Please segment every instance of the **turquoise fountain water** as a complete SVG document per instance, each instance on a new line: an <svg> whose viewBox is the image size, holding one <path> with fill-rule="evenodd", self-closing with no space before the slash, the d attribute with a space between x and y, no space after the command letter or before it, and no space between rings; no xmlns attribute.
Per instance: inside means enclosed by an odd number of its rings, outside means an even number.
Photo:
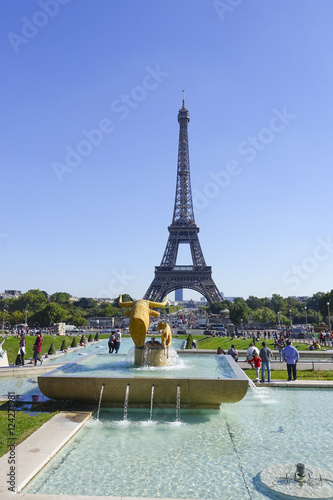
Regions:
<svg viewBox="0 0 333 500"><path fill-rule="evenodd" d="M268 498L256 487L255 480L259 473L267 468L286 462L294 464L302 462L310 468L315 466L327 471L333 467L332 451L333 447L333 399L330 390L306 390L261 388L256 391L249 391L245 398L237 404L223 404L220 411L180 410L180 421L176 422L176 410L154 410L154 419L150 421L150 409L128 409L127 420L123 421L123 410L101 409L100 422L92 420L75 436L26 488L24 492L44 494L91 495L184 498L203 499L261 499Z"/></svg>

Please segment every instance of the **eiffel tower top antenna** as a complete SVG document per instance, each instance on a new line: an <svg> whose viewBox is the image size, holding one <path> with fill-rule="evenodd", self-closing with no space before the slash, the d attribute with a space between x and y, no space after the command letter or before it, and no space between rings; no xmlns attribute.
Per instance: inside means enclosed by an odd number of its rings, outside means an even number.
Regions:
<svg viewBox="0 0 333 500"><path fill-rule="evenodd" d="M206 265L198 237L199 228L195 223L191 189L189 158L188 129L188 124L190 120L189 113L185 106L185 91L183 90L182 108L178 110L179 133L177 179L175 202L172 223L168 228L169 236L166 248L160 266L155 267L155 276L143 299L154 301L162 301L170 291L186 288L194 290L202 294L211 303L223 300L213 280L211 267ZM189 244L192 260L192 265L177 265L178 248L182 244Z"/></svg>
<svg viewBox="0 0 333 500"><path fill-rule="evenodd" d="M178 111L179 132L178 155L177 180L173 218L172 225L195 225L194 211L193 207L191 187L189 151L188 134L188 124L190 120L189 112L185 107L185 91L183 90L182 108Z"/></svg>

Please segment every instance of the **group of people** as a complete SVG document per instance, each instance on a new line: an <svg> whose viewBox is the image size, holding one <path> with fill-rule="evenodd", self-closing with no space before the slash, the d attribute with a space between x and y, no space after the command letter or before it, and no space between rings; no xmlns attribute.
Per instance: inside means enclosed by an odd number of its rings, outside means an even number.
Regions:
<svg viewBox="0 0 333 500"><path fill-rule="evenodd" d="M232 344L230 348L227 352L228 355L231 355L236 362L238 362L238 353L237 349L236 349L234 344ZM226 353L221 347L218 347L217 351L217 355L225 355Z"/></svg>
<svg viewBox="0 0 333 500"><path fill-rule="evenodd" d="M112 331L108 341L109 353L118 353L120 347L121 341L121 332L119 329L116 331Z"/></svg>
<svg viewBox="0 0 333 500"><path fill-rule="evenodd" d="M333 345L333 333L332 333L329 331L322 331L319 336L319 340L320 344L328 346L331 344Z"/></svg>
<svg viewBox="0 0 333 500"><path fill-rule="evenodd" d="M37 333L35 342L33 345L33 359L29 362L35 365L33 366L37 366L37 361L39 361L41 365L43 361L41 357L42 346L43 338L41 332ZM20 333L18 336L19 340L19 348L17 357L16 361L16 365L20 366L24 366L25 362L26 346L26 342L24 333Z"/></svg>
<svg viewBox="0 0 333 500"><path fill-rule="evenodd" d="M272 358L272 351L267 347L266 342L262 342L262 347L260 351L257 347L250 343L249 347L246 354L246 360L256 372L256 377L255 382L259 382L260 372L261 367L261 382L265 383L265 375L267 370L267 378L269 383L271 379L271 373L270 362ZM299 360L299 354L296 348L292 344L291 340L289 338L286 342L286 346L281 351L282 361L286 362L287 366L288 381L297 380L297 363Z"/></svg>

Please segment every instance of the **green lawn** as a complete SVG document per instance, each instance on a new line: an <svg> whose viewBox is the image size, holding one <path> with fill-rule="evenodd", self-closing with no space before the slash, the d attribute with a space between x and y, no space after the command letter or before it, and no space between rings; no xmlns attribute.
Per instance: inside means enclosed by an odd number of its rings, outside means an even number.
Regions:
<svg viewBox="0 0 333 500"><path fill-rule="evenodd" d="M74 337L60 336L54 337L51 335L44 335L43 338L42 350L42 354L47 353L51 343L54 343L55 349L60 349L63 340L66 339L66 345L69 347ZM8 360L9 364L15 363L19 348L19 339L16 337L9 337L4 341L3 349L7 351ZM36 340L36 336L26 336L26 352L25 359L28 360L33 357L33 351L32 346ZM76 336L78 344L81 336Z"/></svg>
<svg viewBox="0 0 333 500"><path fill-rule="evenodd" d="M22 411L16 411L8 410L8 404L5 403L0 406L0 456L2 456L9 451L8 445L13 441L15 442L15 446L23 441L42 425L55 415L58 412L43 412L33 416L26 412Z"/></svg>
<svg viewBox="0 0 333 500"><path fill-rule="evenodd" d="M325 370L301 370L297 367L297 378L301 380L333 380L333 371ZM287 369L283 370L271 370L271 380L287 380L288 376L287 375ZM244 371L248 377L253 381L256 377L256 373L254 369L244 369ZM267 381L267 371L265 378ZM261 370L260 372L260 378L261 376Z"/></svg>
<svg viewBox="0 0 333 500"><path fill-rule="evenodd" d="M232 341L231 337L205 337L197 343L197 349L212 349L214 350L221 346L223 350L228 350L233 343L237 350L247 350L251 341L250 339L244 340L236 338L235 337ZM303 351L307 349L308 344L296 342L293 341L293 346L297 348L299 351ZM267 347L274 350L274 340L266 340ZM261 349L264 339L260 339L260 341L255 343L257 348Z"/></svg>

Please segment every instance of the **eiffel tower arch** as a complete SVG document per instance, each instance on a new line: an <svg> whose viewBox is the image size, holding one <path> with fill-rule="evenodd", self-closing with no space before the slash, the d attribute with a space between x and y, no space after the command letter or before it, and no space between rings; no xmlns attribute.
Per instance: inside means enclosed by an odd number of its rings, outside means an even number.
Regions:
<svg viewBox="0 0 333 500"><path fill-rule="evenodd" d="M160 266L155 266L155 276L143 299L154 301L162 301L167 294L177 289L192 289L203 295L209 303L223 300L212 278L212 268L206 264L198 237L199 229L195 222L192 198L190 172L188 134L189 113L185 106L184 92L182 107L178 112L179 134L177 180L174 210L172 222L168 228L169 236L166 247ZM178 252L180 244L189 244L192 260L192 265L176 265Z"/></svg>

